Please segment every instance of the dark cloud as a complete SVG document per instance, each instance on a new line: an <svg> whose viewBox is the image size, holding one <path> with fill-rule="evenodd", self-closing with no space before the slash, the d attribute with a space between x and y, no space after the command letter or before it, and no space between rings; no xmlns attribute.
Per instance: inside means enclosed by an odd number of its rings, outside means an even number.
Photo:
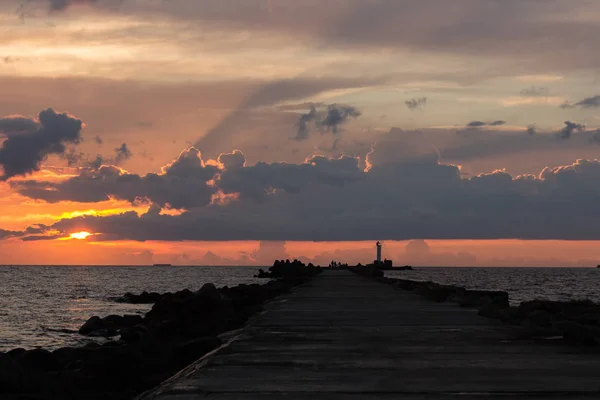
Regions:
<svg viewBox="0 0 600 400"><path fill-rule="evenodd" d="M105 163L103 158L102 156L98 154L94 159L86 162L86 166L89 168L96 170L97 170Z"/></svg>
<svg viewBox="0 0 600 400"><path fill-rule="evenodd" d="M600 129L597 130L593 132L591 137L590 138L590 142L598 144L600 144Z"/></svg>
<svg viewBox="0 0 600 400"><path fill-rule="evenodd" d="M235 168L226 169L220 174L220 178L216 183L221 190L227 194L237 193L243 199L262 200L278 191L290 193L297 193L304 189L313 185L326 185L340 187L350 182L358 180L362 177L358 159L346 156L331 159L321 156L315 156L308 158L303 164L275 163L266 163L260 162L255 165L242 168L238 162Z"/></svg>
<svg viewBox="0 0 600 400"><path fill-rule="evenodd" d="M486 126L487 124L486 122L480 121L471 121L465 126L472 128Z"/></svg>
<svg viewBox="0 0 600 400"><path fill-rule="evenodd" d="M563 103L560 107L564 109L571 109L579 107L585 109L593 108L597 108L600 107L600 95L596 95L598 96L589 97L582 100L573 104L574 103L567 102Z"/></svg>
<svg viewBox="0 0 600 400"><path fill-rule="evenodd" d="M0 240L3 240L15 237L21 237L25 235L25 232L19 231L13 231L2 229L0 229Z"/></svg>
<svg viewBox="0 0 600 400"><path fill-rule="evenodd" d="M140 128L151 128L153 127L153 123L149 121L140 121L136 123L136 126Z"/></svg>
<svg viewBox="0 0 600 400"><path fill-rule="evenodd" d="M297 135L293 138L299 141L308 139L310 131L310 125L314 122L315 127L337 134L340 126L350 119L359 117L361 113L357 108L347 105L330 104L327 107L326 111L321 112L316 109L315 105L311 105L308 113L300 115L297 122Z"/></svg>
<svg viewBox="0 0 600 400"><path fill-rule="evenodd" d="M427 103L427 97L422 97L420 98L413 98L409 100L405 101L406 106L411 110L422 109Z"/></svg>
<svg viewBox="0 0 600 400"><path fill-rule="evenodd" d="M64 234L44 235L34 235L26 236L21 238L22 241L45 241L52 240L61 239L69 237L69 234L63 233Z"/></svg>
<svg viewBox="0 0 600 400"><path fill-rule="evenodd" d="M528 97L545 97L549 95L549 89L545 87L541 87L532 85L534 86L532 86L521 90L520 92L521 96Z"/></svg>
<svg viewBox="0 0 600 400"><path fill-rule="evenodd" d="M468 128L475 128L487 126L501 126L506 124L506 122L502 120L491 121L487 122L477 120L469 122L466 126Z"/></svg>
<svg viewBox="0 0 600 400"><path fill-rule="evenodd" d="M317 126L323 128L336 134L338 132L339 126L351 118L355 118L360 117L361 113L357 108L346 105L342 105L332 104L328 106L326 115L323 119L317 122Z"/></svg>
<svg viewBox="0 0 600 400"><path fill-rule="evenodd" d="M5 56L7 57L2 58L2 61L6 64L12 64L20 60L19 58L15 58L10 56Z"/></svg>
<svg viewBox="0 0 600 400"><path fill-rule="evenodd" d="M558 132L558 136L562 139L570 139L573 133L577 131L577 132L581 132L586 130L586 126L578 123L575 123L570 121L566 121L564 122L565 126Z"/></svg>
<svg viewBox="0 0 600 400"><path fill-rule="evenodd" d="M80 175L62 182L17 181L10 184L14 189L27 196L51 202L65 201L90 202L97 202L115 198L135 203L140 200L150 201L163 207L168 206L176 208L191 208L204 206L210 204L212 196L217 190L207 183L219 171L217 167L205 164L198 149L192 148L181 153L177 159L163 168L163 174L148 174L144 176L129 173L111 165L102 165L102 159L98 158L94 167L101 165L98 169L91 168L83 169Z"/></svg>
<svg viewBox="0 0 600 400"><path fill-rule="evenodd" d="M156 208L141 216L133 212L109 216L86 216L58 221L50 227L61 234L83 230L99 233L98 240L259 240L272 241L295 240L338 241L350 240L461 239L493 239L508 238L537 239L600 240L600 213L596 205L600 199L600 188L595 183L600 177L600 161L579 160L571 165L545 169L537 176L530 175L513 177L502 170L462 180L458 167L431 160L380 163L373 157L374 163L368 171L354 168L359 179L348 181L342 185L323 184L323 177L345 169L330 160L319 160L326 166L312 170L318 175L308 180L300 165L276 169L277 181L288 186L298 181L293 191L275 189L258 202L243 196L231 203L201 207L177 216L161 215ZM271 166L259 166L257 170L250 169L249 176L269 176L261 172ZM265 185L257 178L252 182L243 181L238 189L247 192L245 185Z"/></svg>
<svg viewBox="0 0 600 400"><path fill-rule="evenodd" d="M126 143L122 143L122 145L114 149L115 153L115 162L117 165L127 160L132 157L132 153L129 149Z"/></svg>
<svg viewBox="0 0 600 400"><path fill-rule="evenodd" d="M39 122L31 118L20 116L8 116L10 117L0 118L0 136L5 136L13 134L22 133L27 133L31 134L39 130L40 126Z"/></svg>
<svg viewBox="0 0 600 400"><path fill-rule="evenodd" d="M76 5L93 5L97 4L101 2L101 0L48 0L49 6L50 11L57 12L63 11L71 6ZM117 1L123 1L119 0Z"/></svg>
<svg viewBox="0 0 600 400"><path fill-rule="evenodd" d="M304 140L308 139L309 135L309 124L317 118L317 112L315 106L311 105L308 113L300 115L297 122L297 134L295 138L297 140Z"/></svg>
<svg viewBox="0 0 600 400"><path fill-rule="evenodd" d="M14 118L7 118L0 120L0 128L6 137L0 148L0 164L5 172L1 178L5 180L14 176L27 174L40 169L40 164L51 154L62 155L66 152L68 144L78 144L81 138L82 121L67 114L60 114L51 109L40 112L37 120L20 117L17 124Z"/></svg>
<svg viewBox="0 0 600 400"><path fill-rule="evenodd" d="M61 156L61 158L64 158L67 162L68 167L79 165L84 158L85 156L83 152L81 152L77 151L74 147L69 147Z"/></svg>

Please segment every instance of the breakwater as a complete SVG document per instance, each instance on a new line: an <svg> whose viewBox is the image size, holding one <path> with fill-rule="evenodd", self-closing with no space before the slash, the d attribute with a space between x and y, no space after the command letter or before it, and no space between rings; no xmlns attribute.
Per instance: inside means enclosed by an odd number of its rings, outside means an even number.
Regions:
<svg viewBox="0 0 600 400"><path fill-rule="evenodd" d="M517 305L510 305L508 292L504 291L478 290L472 290L454 285L446 285L428 281L426 282L386 277L377 269L353 267L348 269L355 273L401 289L414 292L430 300L437 302L452 302L462 307L470 307L477 308L479 316L498 320L503 322L511 327L512 339L559 339L567 343L594 346L600 345L600 305L590 300L554 301L540 299L522 302Z"/></svg>
<svg viewBox="0 0 600 400"><path fill-rule="evenodd" d="M165 400L202 398L227 399L379 399L383 398L436 399L468 398L481 400L498 398L509 399L540 398L591 400L600 396L600 357L590 347L546 345L511 339L509 327L496 320L480 317L476 307L460 307L450 300L435 302L413 291L358 276L346 270L326 270L319 277L269 303L263 313L246 326L224 347L205 356L171 379L143 395L140 400Z"/></svg>

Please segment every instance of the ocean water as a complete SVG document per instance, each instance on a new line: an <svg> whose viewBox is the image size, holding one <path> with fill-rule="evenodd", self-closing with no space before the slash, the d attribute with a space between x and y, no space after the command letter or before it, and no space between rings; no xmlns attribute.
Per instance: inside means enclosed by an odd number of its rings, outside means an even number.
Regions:
<svg viewBox="0 0 600 400"><path fill-rule="evenodd" d="M184 289L197 290L205 283L212 282L218 287L236 285L242 283L265 283L264 279L252 278L259 269L250 267L140 267L38 266L10 266L0 268L0 352L19 347L28 349L40 347L52 350L60 347L83 345L91 341L101 342L106 339L90 339L77 334L61 332L61 330L77 330L90 316L97 315L102 317L112 314L143 314L150 309L152 305L135 305L116 303L109 298L121 296L127 292L139 293L143 291L172 292Z"/></svg>
<svg viewBox="0 0 600 400"><path fill-rule="evenodd" d="M431 281L443 284L451 284L471 289L496 290L508 291L511 304L516 305L524 301L536 299L544 299L564 301L568 300L587 299L600 302L600 269L592 268L539 268L506 267L486 268L446 267L419 267L412 271L386 271L386 277L425 281Z"/></svg>
<svg viewBox="0 0 600 400"><path fill-rule="evenodd" d="M88 338L61 330L77 330L90 316L97 315L102 317L112 314L142 314L150 309L151 305L135 305L116 303L109 298L120 296L127 292L139 293L143 291L172 292L184 289L197 290L205 283L211 282L218 286L231 286L242 283L265 283L253 276L259 268L250 267L47 267L15 266L11 267L0 267L0 351L6 351L17 347L54 349L65 346L83 345L90 341L101 341L106 340ZM393 277L452 284L474 289L505 290L509 292L512 304L537 298L558 300L589 299L600 302L600 269L558 268L457 268L419 267L412 271L390 271L385 275Z"/></svg>

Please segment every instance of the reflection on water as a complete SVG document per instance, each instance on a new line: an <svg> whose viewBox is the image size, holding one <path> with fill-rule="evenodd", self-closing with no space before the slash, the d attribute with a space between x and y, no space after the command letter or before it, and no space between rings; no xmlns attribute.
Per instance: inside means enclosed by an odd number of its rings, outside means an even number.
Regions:
<svg viewBox="0 0 600 400"><path fill-rule="evenodd" d="M600 302L600 269L576 268L517 268L511 267L497 268L421 267L411 271L388 271L385 275L390 277L424 281L432 281L445 284L452 284L472 289L503 290L508 291L511 303L517 304L523 301L539 298L555 300L589 299Z"/></svg>
<svg viewBox="0 0 600 400"><path fill-rule="evenodd" d="M197 290L205 283L211 282L218 286L232 285L262 281L252 277L258 269L242 267L170 267L166 268L150 267L34 267L22 266L18 267L0 267L0 352L19 347L29 348L40 347L52 349L64 346L84 344L92 340L67 331L77 330L92 315L106 316L112 314L142 314L149 310L150 305L131 305L112 302L109 298L120 296L127 292L154 291L158 292L175 291L184 289Z"/></svg>

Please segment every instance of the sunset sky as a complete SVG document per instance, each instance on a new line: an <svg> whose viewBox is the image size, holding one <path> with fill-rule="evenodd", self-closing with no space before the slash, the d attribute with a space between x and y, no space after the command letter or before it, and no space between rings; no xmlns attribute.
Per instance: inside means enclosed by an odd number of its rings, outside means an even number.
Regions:
<svg viewBox="0 0 600 400"><path fill-rule="evenodd" d="M148 264L257 265L287 256L326 265L332 259L353 263L373 261L375 239L384 241L384 256L402 265L595 266L600 258L600 2L591 0L0 0L0 264Z"/></svg>

